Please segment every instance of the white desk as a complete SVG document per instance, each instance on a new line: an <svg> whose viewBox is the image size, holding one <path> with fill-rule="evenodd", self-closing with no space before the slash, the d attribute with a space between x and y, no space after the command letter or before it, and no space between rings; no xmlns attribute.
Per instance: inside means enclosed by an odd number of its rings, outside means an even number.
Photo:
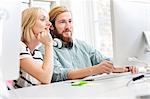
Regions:
<svg viewBox="0 0 150 99"><path fill-rule="evenodd" d="M18 98L19 99L24 99L22 98L29 99L69 99L81 99L79 98L87 99L91 99L95 98L99 99L101 96L101 99L136 99L136 96L140 95L149 94L150 96L150 79L149 81L147 80L143 82L143 80L137 81L133 84L132 82L129 86L126 86L127 82L131 79L131 75L127 75L121 77L109 79L95 81L91 81L86 84L82 86L71 86L71 83L67 81L63 82L53 83L49 85L41 85L39 86L29 87L13 90L10 91L10 95L17 96Z"/></svg>

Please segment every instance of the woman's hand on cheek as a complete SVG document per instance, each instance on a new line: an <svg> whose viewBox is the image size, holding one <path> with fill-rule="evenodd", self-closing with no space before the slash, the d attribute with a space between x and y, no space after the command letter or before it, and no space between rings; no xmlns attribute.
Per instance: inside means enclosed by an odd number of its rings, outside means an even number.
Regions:
<svg viewBox="0 0 150 99"><path fill-rule="evenodd" d="M39 33L37 37L38 40L45 45L48 45L53 42L52 38L49 32L48 31L44 31L40 33Z"/></svg>

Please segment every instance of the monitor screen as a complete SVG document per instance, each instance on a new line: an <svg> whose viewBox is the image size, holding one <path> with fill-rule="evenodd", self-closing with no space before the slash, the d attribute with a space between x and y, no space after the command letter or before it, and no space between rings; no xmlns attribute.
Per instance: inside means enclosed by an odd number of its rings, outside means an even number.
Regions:
<svg viewBox="0 0 150 99"><path fill-rule="evenodd" d="M1 73L4 80L10 80L17 79L19 76L19 45L21 29L21 2L18 0L2 0L2 2L0 2L0 71L3 73Z"/></svg>
<svg viewBox="0 0 150 99"><path fill-rule="evenodd" d="M150 53L147 49L147 45L145 37L143 32L146 31L150 31L150 1L148 0L110 0L111 2L111 16L112 24L113 42L113 62L115 66L122 66L137 65L137 66L150 64ZM149 33L150 33L150 32L146 32Z"/></svg>

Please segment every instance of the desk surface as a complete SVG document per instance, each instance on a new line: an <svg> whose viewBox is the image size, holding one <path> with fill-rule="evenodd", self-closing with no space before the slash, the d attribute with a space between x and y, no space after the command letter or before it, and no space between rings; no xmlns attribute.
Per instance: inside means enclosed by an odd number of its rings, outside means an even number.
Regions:
<svg viewBox="0 0 150 99"><path fill-rule="evenodd" d="M9 91L11 96L12 95L19 98L17 99L23 99L23 98L27 99L29 98L33 99L34 96L35 98L36 99L50 99L47 97L53 97L53 99L57 98L66 99L70 99L74 98L74 99L78 97L79 99L82 98L94 99L100 97L104 99L110 98L117 99L136 99L136 96L148 94L150 95L150 79L140 80L133 83L133 82L127 86L126 85L127 83L133 76L129 74L125 75L127 76L123 76L115 78L107 79L103 80L89 81L88 84L86 84L82 86L71 86L71 85L70 81L66 81L62 82L54 83L47 85L42 85L38 86L30 87L23 88Z"/></svg>

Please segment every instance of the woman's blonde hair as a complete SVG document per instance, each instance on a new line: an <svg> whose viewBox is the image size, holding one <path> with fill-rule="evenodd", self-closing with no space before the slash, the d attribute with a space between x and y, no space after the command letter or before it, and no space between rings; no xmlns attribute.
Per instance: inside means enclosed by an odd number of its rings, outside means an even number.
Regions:
<svg viewBox="0 0 150 99"><path fill-rule="evenodd" d="M55 26L55 21L57 16L62 13L67 12L71 12L64 6L57 6L53 8L49 13L49 20L52 24L53 25Z"/></svg>
<svg viewBox="0 0 150 99"><path fill-rule="evenodd" d="M24 43L28 43L35 39L35 36L33 32L33 28L36 22L38 15L41 10L44 10L38 7L32 7L30 8L25 9L22 13L22 32L21 41L26 42Z"/></svg>

